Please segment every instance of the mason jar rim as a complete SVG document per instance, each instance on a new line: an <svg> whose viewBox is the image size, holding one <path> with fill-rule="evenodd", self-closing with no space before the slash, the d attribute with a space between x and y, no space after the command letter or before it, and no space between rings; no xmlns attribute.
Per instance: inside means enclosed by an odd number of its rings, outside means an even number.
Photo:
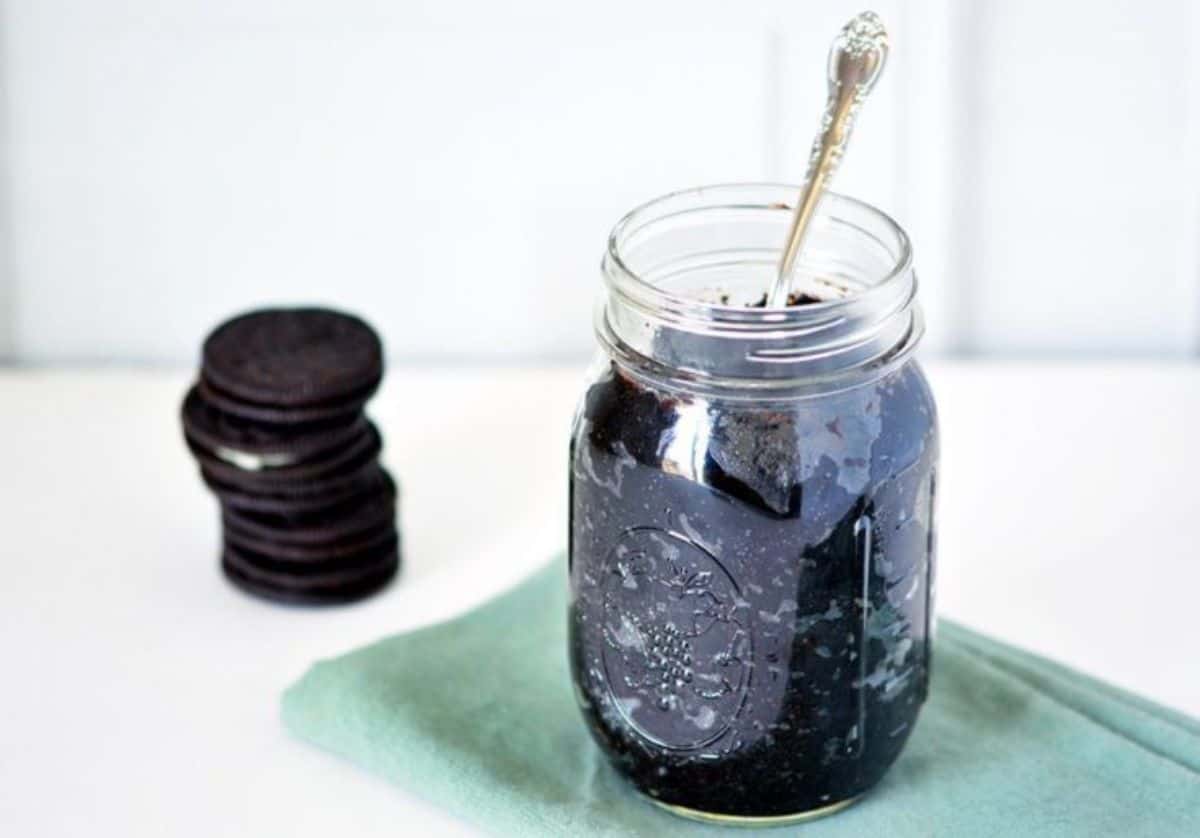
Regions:
<svg viewBox="0 0 1200 838"><path fill-rule="evenodd" d="M610 289L638 307L703 319L710 329L727 323L738 333L801 326L824 319L851 305L861 305L888 296L912 269L912 249L908 235L891 216L867 202L836 192L827 192L821 199L820 213L838 217L837 208L849 208L872 217L893 238L897 256L891 269L867 288L850 296L783 308L755 308L706 301L673 293L648 281L629 266L622 252L623 242L649 224L688 214L722 210L774 210L790 214L801 186L779 182L732 182L681 189L649 200L626 213L614 226L609 234L602 272ZM682 207L672 212L662 213L671 204L711 196L714 200L699 206ZM778 191L780 201L750 200L751 193Z"/></svg>
<svg viewBox="0 0 1200 838"><path fill-rule="evenodd" d="M924 332L908 235L890 216L865 202L835 193L825 194L799 263L816 281L835 287L841 296L803 305L771 308L710 300L721 287L690 295L668 287L688 276L752 266L766 283L782 247L799 187L778 183L731 183L680 190L644 203L622 217L610 234L601 267L607 294L597 311L596 334L603 348L630 371L676 387L681 391L811 393L854 387L879 377L907 362ZM735 283L743 296L754 286ZM644 268L634 260L649 259Z"/></svg>

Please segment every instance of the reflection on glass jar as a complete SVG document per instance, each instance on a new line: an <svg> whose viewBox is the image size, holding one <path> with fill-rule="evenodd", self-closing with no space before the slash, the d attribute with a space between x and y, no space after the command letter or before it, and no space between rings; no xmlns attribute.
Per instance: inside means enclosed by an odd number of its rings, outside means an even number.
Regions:
<svg viewBox="0 0 1200 838"><path fill-rule="evenodd" d="M580 707L597 740L620 771L655 801L694 816L785 819L843 806L876 783L896 759L915 723L928 682L937 448L933 398L912 353L922 331L907 238L889 218L864 204L831 194L810 235L798 273L823 302L774 311L750 306L768 285L788 225L791 186L750 185L707 188L668 196L632 212L615 229L603 264L607 290L596 324L603 351L577 413L571 446L571 659Z"/></svg>

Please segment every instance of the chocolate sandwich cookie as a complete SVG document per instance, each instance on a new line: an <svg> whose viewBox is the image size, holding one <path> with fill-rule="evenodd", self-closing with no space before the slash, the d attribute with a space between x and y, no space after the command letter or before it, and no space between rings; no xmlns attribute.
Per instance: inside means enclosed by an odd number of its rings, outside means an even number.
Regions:
<svg viewBox="0 0 1200 838"><path fill-rule="evenodd" d="M391 522L386 522L383 526L336 541L307 545L287 544L263 538L254 537L230 528L225 529L225 544L243 553L256 555L286 571L308 572L311 568L323 566L338 562L353 562L358 557L370 553L389 541L394 541L398 535Z"/></svg>
<svg viewBox="0 0 1200 838"><path fill-rule="evenodd" d="M371 553L361 556L353 563L343 562L330 568L321 568L302 573L291 568L279 569L260 557L227 544L222 554L222 569L227 578L238 587L254 595L278 601L296 604L334 604L352 602L374 593L385 585L395 576L400 563L398 538L393 538Z"/></svg>
<svg viewBox="0 0 1200 838"><path fill-rule="evenodd" d="M284 466L307 461L344 446L365 432L368 421L358 412L337 420L297 425L282 425L251 422L220 410L203 398L198 387L193 386L185 397L181 411L185 437L191 448L244 469L255 470Z"/></svg>
<svg viewBox="0 0 1200 838"><path fill-rule="evenodd" d="M301 407L285 408L243 400L225 392L211 383L203 374L196 386L204 400L223 412L247 422L284 426L345 421L359 415L376 388L354 393L335 401L315 403Z"/></svg>
<svg viewBox="0 0 1200 838"><path fill-rule="evenodd" d="M343 488L352 484L361 476L377 468L381 442L377 433L372 432L364 444L354 443L351 457L339 457L335 468L310 468L308 464L289 468L295 479L280 479L277 474L270 473L283 470L243 471L230 470L227 464L206 459L198 459L202 477L210 488L219 493L232 492L285 498L296 497L310 497L328 495L331 499L341 495Z"/></svg>
<svg viewBox="0 0 1200 838"><path fill-rule="evenodd" d="M320 545L339 542L394 525L396 517L396 489L386 471L381 469L383 480L379 485L347 500L316 510L277 511L271 512L256 511L223 504L222 520L226 533L267 540L282 545Z"/></svg>
<svg viewBox="0 0 1200 838"><path fill-rule="evenodd" d="M185 439L207 485L220 498L224 534L221 564L226 577L245 590L262 597L300 603L343 603L374 593L393 577L399 564L399 537L396 527L396 486L378 462L383 443L377 428L366 419L362 410L379 385L383 372L382 346L373 329L356 317L327 309L293 308L256 310L220 325L205 341L199 378L184 400L181 411Z"/></svg>
<svg viewBox="0 0 1200 838"><path fill-rule="evenodd" d="M358 436L344 443L338 448L324 452L315 458L288 464L262 467L244 467L192 446L192 452L204 475L223 484L244 490L271 492L283 487L313 487L328 478L344 474L378 457L382 443L378 430L368 421Z"/></svg>
<svg viewBox="0 0 1200 838"><path fill-rule="evenodd" d="M320 513L332 507L344 505L378 490L382 482L382 469L377 462L372 462L359 474L353 475L350 479L331 488L327 486L321 487L324 491L312 492L283 489L271 492L258 492L245 490L210 479L201 471L207 485L216 493L225 507L247 512L286 517L295 517Z"/></svg>
<svg viewBox="0 0 1200 838"><path fill-rule="evenodd" d="M358 317L328 309L310 308L256 310L226 322L210 334L203 347L203 377L212 387L238 400L267 407L298 408L369 398L381 379L383 366L381 342L375 332Z"/></svg>

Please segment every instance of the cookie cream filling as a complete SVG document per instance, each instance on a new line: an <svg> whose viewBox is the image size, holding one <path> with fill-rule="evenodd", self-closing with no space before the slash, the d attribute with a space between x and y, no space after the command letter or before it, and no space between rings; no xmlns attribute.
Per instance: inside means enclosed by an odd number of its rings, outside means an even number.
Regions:
<svg viewBox="0 0 1200 838"><path fill-rule="evenodd" d="M291 465L298 461L296 456L288 453L266 454L255 454L219 446L214 452L217 457L239 468L249 471L259 471Z"/></svg>

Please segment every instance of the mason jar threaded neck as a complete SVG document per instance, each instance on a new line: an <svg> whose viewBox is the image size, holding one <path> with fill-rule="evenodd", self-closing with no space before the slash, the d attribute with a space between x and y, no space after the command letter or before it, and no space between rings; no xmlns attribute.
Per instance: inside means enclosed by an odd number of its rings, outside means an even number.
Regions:
<svg viewBox="0 0 1200 838"><path fill-rule="evenodd" d="M649 202L630 212L613 228L601 266L607 292L597 314L597 336L609 354L633 372L692 390L710 388L722 391L822 391L845 388L876 379L903 363L916 347L923 330L910 244L904 231L889 216L862 201L832 193L826 195L808 233L796 268L794 288L814 293L822 301L778 309L754 307L771 284L788 231L799 186L766 183L709 186L673 193Z"/></svg>

